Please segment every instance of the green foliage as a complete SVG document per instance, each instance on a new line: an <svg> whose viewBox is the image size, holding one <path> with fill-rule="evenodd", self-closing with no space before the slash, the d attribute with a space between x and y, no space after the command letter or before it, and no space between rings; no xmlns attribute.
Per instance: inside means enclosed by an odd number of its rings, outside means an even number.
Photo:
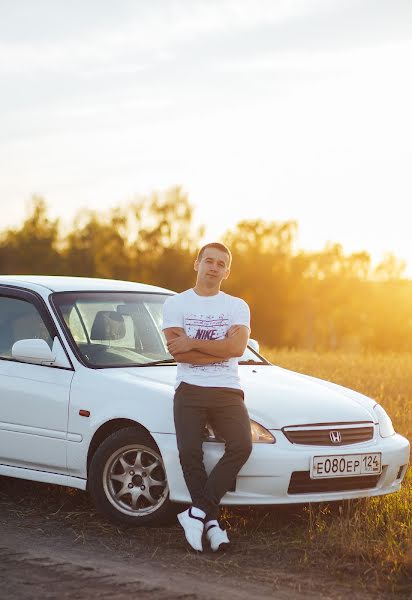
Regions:
<svg viewBox="0 0 412 600"><path fill-rule="evenodd" d="M329 244L320 252L296 251L297 222L267 222L260 220L240 221L234 229L227 231L222 239L233 251L232 275L224 283L224 290L245 299L251 307L253 337L270 347L298 347L313 350L356 350L367 349L401 351L412 350L412 317L410 311L412 296L412 282L400 278L406 265L390 254L372 271L369 253L361 252L345 255L341 244ZM126 207L113 209L106 214L84 210L77 215L70 230L63 236L58 220L49 220L44 199L33 197L26 219L20 228L6 230L0 234L0 271L4 274L61 274L141 281L179 291L189 288L194 284L193 262L204 235L204 228L193 226L193 208L183 190L178 186L140 198Z"/></svg>
<svg viewBox="0 0 412 600"><path fill-rule="evenodd" d="M64 242L62 256L65 273L69 275L122 279L126 279L130 276L131 259L126 236L127 219L120 211L115 210L105 219L92 212L88 212L75 218L74 228L67 236Z"/></svg>
<svg viewBox="0 0 412 600"><path fill-rule="evenodd" d="M129 208L133 214L134 219L133 228L134 236L130 247L132 260L131 279L161 286L178 291L182 291L191 286L193 279L193 265L197 248L203 235L203 228L194 228L192 223L193 209L189 202L188 197L182 191L180 187L175 187L168 190L163 194L153 193L150 197L140 199Z"/></svg>
<svg viewBox="0 0 412 600"><path fill-rule="evenodd" d="M46 273L57 274L61 272L61 256L58 249L58 229L59 225L58 220L52 221L48 220L46 205L44 199L34 196L29 208L30 212L20 229L8 229L0 235L0 272L6 274L37 274Z"/></svg>

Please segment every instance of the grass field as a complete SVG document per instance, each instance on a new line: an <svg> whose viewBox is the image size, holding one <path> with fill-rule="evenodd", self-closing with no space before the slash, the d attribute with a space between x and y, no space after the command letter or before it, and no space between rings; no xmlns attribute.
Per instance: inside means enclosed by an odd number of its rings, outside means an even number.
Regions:
<svg viewBox="0 0 412 600"><path fill-rule="evenodd" d="M294 548L297 560L301 563L324 569L375 580L378 587L383 586L412 595L412 478L410 470L400 492L386 497L368 499L331 506L318 505L305 507L300 519L294 520L279 539L278 543L285 548ZM391 417L396 430L412 442L412 354L362 354L318 353L299 351L272 351L267 349L262 352L273 364L335 382L350 387L375 399L384 406ZM265 537L274 527L273 516L268 515L259 525L260 534ZM242 526L245 532L255 527L250 511Z"/></svg>

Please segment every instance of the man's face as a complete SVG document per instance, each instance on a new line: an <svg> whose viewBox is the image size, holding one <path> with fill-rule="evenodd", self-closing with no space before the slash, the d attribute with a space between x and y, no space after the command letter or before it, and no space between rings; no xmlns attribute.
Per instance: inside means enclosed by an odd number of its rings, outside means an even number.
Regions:
<svg viewBox="0 0 412 600"><path fill-rule="evenodd" d="M219 287L222 281L228 277L230 272L229 265L229 256L224 252L216 248L206 248L201 255L201 259L195 261L194 269L197 271L197 281L202 283L208 287Z"/></svg>

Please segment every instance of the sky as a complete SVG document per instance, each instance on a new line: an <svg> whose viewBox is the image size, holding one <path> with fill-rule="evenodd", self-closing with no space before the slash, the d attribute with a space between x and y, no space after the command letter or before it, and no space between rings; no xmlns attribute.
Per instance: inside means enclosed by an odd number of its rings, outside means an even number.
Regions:
<svg viewBox="0 0 412 600"><path fill-rule="evenodd" d="M412 1L406 0L106 0L0 0L0 229L21 224L33 193L45 197L51 215L68 224L80 209L106 210L132 202L136 197L180 185L195 208L194 223L207 225L205 241L213 240L243 219L297 220L299 225L298 248L320 250L328 242L340 242L346 252L368 250L376 263L389 251L408 263L406 275L412 278L412 239L409 216L412 199Z"/></svg>

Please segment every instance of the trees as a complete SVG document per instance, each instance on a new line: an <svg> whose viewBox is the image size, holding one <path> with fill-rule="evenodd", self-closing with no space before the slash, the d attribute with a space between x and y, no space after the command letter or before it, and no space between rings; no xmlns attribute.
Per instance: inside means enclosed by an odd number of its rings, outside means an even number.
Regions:
<svg viewBox="0 0 412 600"><path fill-rule="evenodd" d="M345 255L342 246L338 244L327 244L321 252L306 253L307 266L303 274L304 281L303 290L306 317L304 325L305 337L305 346L310 348L329 349L344 348L355 349L367 343L369 328L368 323L367 282L370 270L370 257L367 252L362 252Z"/></svg>
<svg viewBox="0 0 412 600"><path fill-rule="evenodd" d="M193 211L187 196L180 187L174 187L161 194L157 193L139 198L128 206L115 208L105 214L83 209L78 213L67 233L63 236L59 221L48 218L45 200L39 197L34 197L28 207L28 213L20 228L9 229L0 234L0 271L4 274L38 274L42 273L138 280L169 287L180 291L191 284L194 258L203 233L202 227L195 228L192 223Z"/></svg>
<svg viewBox="0 0 412 600"><path fill-rule="evenodd" d="M294 261L293 251L297 232L297 223L293 221L281 222L266 222L260 220L238 222L236 228L226 233L224 241L231 249L233 256L233 267L231 275L224 287L230 293L244 298L250 306L252 317L252 335L267 345L294 345L296 339L290 316L299 310L299 293L302 281L299 263Z"/></svg>
<svg viewBox="0 0 412 600"><path fill-rule="evenodd" d="M106 217L90 211L78 214L74 221L74 226L62 243L63 249L61 257L64 273L70 275L108 278L123 279L127 280L130 276L131 268L130 250L127 238L127 216L119 209L114 209Z"/></svg>
<svg viewBox="0 0 412 600"><path fill-rule="evenodd" d="M61 272L61 266L59 246L59 220L50 220L47 215L47 209L45 201L40 197L34 195L28 207L29 212L20 229L9 229L0 234L0 272L4 274L57 274Z"/></svg>
<svg viewBox="0 0 412 600"><path fill-rule="evenodd" d="M204 231L202 227L193 227L193 208L190 204L187 196L180 187L176 186L161 194L155 192L148 197L144 197L139 199L128 208L133 216L131 220L132 239L130 249L131 260L132 264L131 271L132 279L166 287L180 292L191 285L193 278L193 267L194 259Z"/></svg>
<svg viewBox="0 0 412 600"><path fill-rule="evenodd" d="M231 275L224 285L224 290L245 299L250 306L252 317L252 335L268 346L299 347L313 349L373 349L412 350L412 282L400 279L405 265L390 253L373 271L368 252L345 254L341 244L330 244L317 253L296 249L297 225L296 221L270 222L258 219L241 221L223 236L223 241L232 249L233 267ZM192 286L194 281L193 263L204 233L203 228L193 225L193 208L183 190L176 186L164 192L138 198L127 206L115 208L104 214L86 210L78 213L67 233L62 234L60 222L48 218L46 202L37 196L33 198L20 228L9 229L0 234L0 269L3 274L59 274L99 277L141 281L180 291Z"/></svg>

